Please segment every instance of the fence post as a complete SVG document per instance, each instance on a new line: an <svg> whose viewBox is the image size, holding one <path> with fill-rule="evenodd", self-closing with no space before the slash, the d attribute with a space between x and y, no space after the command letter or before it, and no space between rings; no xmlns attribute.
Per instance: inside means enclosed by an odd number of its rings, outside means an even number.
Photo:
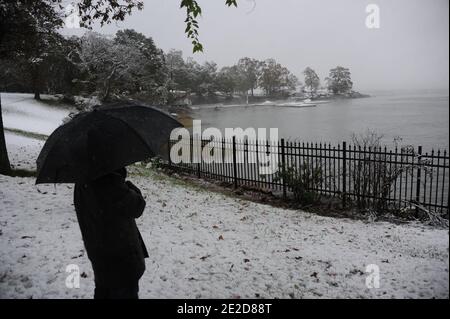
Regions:
<svg viewBox="0 0 450 319"><path fill-rule="evenodd" d="M283 197L285 200L287 196L286 187L286 177L285 172L286 174L285 159L285 141L283 137L281 140L281 147L282 173L282 181L283 193Z"/></svg>
<svg viewBox="0 0 450 319"><path fill-rule="evenodd" d="M197 174L198 178L201 178L201 166L202 158L201 154L202 148L202 140L200 136L200 140L198 136L199 135L195 135L195 139L197 140L197 143L200 143L200 150L198 150L196 146L199 144L193 143L195 150L192 150L196 152L196 159L198 163L197 164ZM197 154L198 151L200 151L200 154Z"/></svg>
<svg viewBox="0 0 450 319"><path fill-rule="evenodd" d="M233 170L234 184L234 188L236 188L238 187L237 172L236 154L236 136L233 136L232 140L233 158Z"/></svg>
<svg viewBox="0 0 450 319"><path fill-rule="evenodd" d="M343 208L347 207L346 206L346 200L347 194L346 196L347 190L346 179L347 171L347 167L346 163L347 159L347 143L344 141L342 145L343 153L342 159L343 161L343 181L342 185L343 189L342 192L343 196L342 198L343 204Z"/></svg>
<svg viewBox="0 0 450 319"><path fill-rule="evenodd" d="M418 146L418 168L417 172L416 191L416 203L419 204L420 204L420 194L421 176L421 160L422 150L422 146ZM418 213L419 209L420 208L416 207L416 213Z"/></svg>

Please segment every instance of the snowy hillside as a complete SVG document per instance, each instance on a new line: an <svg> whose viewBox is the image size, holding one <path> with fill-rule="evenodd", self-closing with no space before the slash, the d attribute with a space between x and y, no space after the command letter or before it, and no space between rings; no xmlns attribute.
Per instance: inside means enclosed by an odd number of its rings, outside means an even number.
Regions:
<svg viewBox="0 0 450 319"><path fill-rule="evenodd" d="M389 298L449 298L449 243L448 230L436 229L417 224L397 225L383 222L369 223L347 219L323 217L301 211L283 209L246 201L207 190L142 167L130 178L142 191L147 201L146 209L138 224L151 256L146 261L147 269L140 283L140 298ZM34 186L34 178L14 178L0 175L0 298L93 298L93 273L84 249L73 206L73 185L46 185ZM69 111L37 103L28 96L2 94L6 128L48 135ZM7 132L9 153L15 166L32 168L43 141ZM378 265L380 287L369 289L366 285L366 267L371 264ZM81 276L79 288L68 288L66 267L71 264L78 265Z"/></svg>
<svg viewBox="0 0 450 319"><path fill-rule="evenodd" d="M41 96L42 101L38 101L34 99L32 94L14 93L1 93L2 101L3 119L5 128L11 128L40 134L49 135L55 128L61 124L63 119L68 115L71 110L68 106L63 105L55 106L52 104L56 103L56 98L46 95Z"/></svg>
<svg viewBox="0 0 450 319"><path fill-rule="evenodd" d="M65 105L59 106L55 106L56 98L52 96L42 95L42 101L35 101L32 94L14 93L1 93L1 97L3 117L3 121L5 129L5 136L8 147L8 152L12 166L18 168L34 170L36 166L34 162L36 157L44 143L43 138L49 135L61 124L63 120L73 109Z"/></svg>

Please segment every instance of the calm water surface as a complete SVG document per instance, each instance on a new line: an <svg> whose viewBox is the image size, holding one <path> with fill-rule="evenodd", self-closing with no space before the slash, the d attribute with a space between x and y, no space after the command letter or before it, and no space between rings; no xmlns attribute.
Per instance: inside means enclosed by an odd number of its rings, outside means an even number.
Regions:
<svg viewBox="0 0 450 319"><path fill-rule="evenodd" d="M393 139L398 136L402 138L402 144L422 145L427 150L434 148L449 149L449 93L447 89L441 91L402 91L366 92L372 94L370 98L334 101L314 107L299 108L278 106L245 106L225 107L214 105L201 106L193 112L193 119L202 119L202 129L211 126L223 129L227 127L252 127L256 128L263 127L267 128L274 127L278 128L280 137L295 139L307 142L327 142L336 143L345 140L350 141L352 133L364 133L368 129L373 130L383 135L385 144L392 144Z"/></svg>

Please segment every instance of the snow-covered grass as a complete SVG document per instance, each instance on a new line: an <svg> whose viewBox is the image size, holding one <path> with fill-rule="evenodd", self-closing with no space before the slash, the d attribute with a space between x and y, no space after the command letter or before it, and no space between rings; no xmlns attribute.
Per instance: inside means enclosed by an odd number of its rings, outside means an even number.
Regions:
<svg viewBox="0 0 450 319"><path fill-rule="evenodd" d="M147 270L141 280L140 298L252 298L256 297L279 298L448 298L448 231L433 229L419 225L395 225L387 223L366 223L359 221L321 217L306 212L282 209L240 200L175 182L171 178L151 172L146 176L135 176L131 178L144 193L148 205L138 224L151 256L146 260ZM93 294L93 274L84 250L72 202L72 185L34 186L34 179L0 176L1 233L0 256L0 298L91 298ZM70 264L77 264L83 274L80 289L70 289L65 287L66 267ZM380 289L367 289L365 282L366 278L365 267L369 264L377 264L380 268Z"/></svg>
<svg viewBox="0 0 450 319"><path fill-rule="evenodd" d="M41 149L44 144L44 141L14 133L5 132L5 137L7 145L7 149L10 162L12 167L16 169L23 169L32 171L36 171L36 159Z"/></svg>
<svg viewBox="0 0 450 319"><path fill-rule="evenodd" d="M138 220L138 225L149 250L150 258L146 259L147 270L140 282L140 298L260 298L449 298L449 243L448 230L432 228L418 224L396 225L384 222L368 223L360 221L319 216L301 211L278 208L239 199L198 187L154 171L141 169L139 174L131 175L131 179L142 191L148 203L143 217ZM73 206L73 185L45 185L35 186L32 178L13 178L0 175L0 298L91 298L93 294L93 273L84 249ZM7 138L9 153L15 165L32 168L42 142L8 133ZM80 288L67 289L65 282L68 275L65 271L68 264L77 264L82 274ZM380 270L380 288L367 289L365 267L370 264L377 264Z"/></svg>
<svg viewBox="0 0 450 319"><path fill-rule="evenodd" d="M34 100L33 95L24 93L1 93L2 106L4 127L33 133L48 135L63 122L61 121L73 110L68 106L59 104L58 107L54 105L57 102L54 96L44 95L41 96L42 101L38 101Z"/></svg>
<svg viewBox="0 0 450 319"><path fill-rule="evenodd" d="M66 105L59 104L56 97L49 95L41 95L41 101L36 101L32 94L24 93L1 93L2 111L6 142L8 146L8 153L12 167L20 169L35 170L36 166L35 160L43 145L42 136L49 135L58 127L73 109Z"/></svg>

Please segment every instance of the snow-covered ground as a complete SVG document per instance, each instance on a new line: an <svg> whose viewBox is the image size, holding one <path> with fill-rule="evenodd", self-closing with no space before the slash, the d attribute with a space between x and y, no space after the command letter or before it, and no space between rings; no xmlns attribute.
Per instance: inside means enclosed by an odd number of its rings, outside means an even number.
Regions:
<svg viewBox="0 0 450 319"><path fill-rule="evenodd" d="M41 149L44 144L44 141L14 133L9 132L5 132L5 137L7 145L7 149L10 162L12 167L17 169L36 170L36 159Z"/></svg>
<svg viewBox="0 0 450 319"><path fill-rule="evenodd" d="M55 96L45 95L41 95L42 101L38 101L34 100L33 95L24 93L1 93L2 111L6 142L8 146L8 153L11 164L14 168L32 170L36 169L35 160L44 143L42 140L33 138L33 134L50 135L74 109L66 105L59 107L55 106L56 100ZM22 132L31 133L27 136L21 135Z"/></svg>
<svg viewBox="0 0 450 319"><path fill-rule="evenodd" d="M149 250L150 258L146 260L147 270L141 281L140 298L252 298L256 297L279 298L431 298L448 298L449 283L448 268L448 231L433 229L418 225L400 226L387 223L365 223L358 221L321 217L301 211L286 210L236 199L177 183L169 177L151 174L147 177L135 176L131 178L141 189L147 200L147 209L138 224ZM72 203L72 185L34 186L34 179L0 176L0 229L1 233L0 256L0 298L91 298L93 294L93 274L84 250ZM79 290L65 287L66 266L75 263L83 274ZM380 267L380 289L366 288L366 267L371 263Z"/></svg>
<svg viewBox="0 0 450 319"><path fill-rule="evenodd" d="M48 135L58 126L62 123L62 120L73 110L66 106L57 107L51 104L55 104L55 98L47 95L41 95L42 101L36 101L31 94L19 93L2 93L1 95L4 127L16 129L33 133Z"/></svg>
<svg viewBox="0 0 450 319"><path fill-rule="evenodd" d="M323 217L301 211L283 209L246 201L200 188L150 170L145 170L143 174L130 176L132 181L142 190L148 204L143 216L137 221L149 251L150 258L146 259L147 270L140 281L140 298L397 298L449 298L449 230L435 229L418 224L396 225L384 222L368 223L361 221ZM0 298L91 298L93 294L93 272L85 253L73 206L73 185L45 185L35 186L33 178L13 178L0 175ZM15 142L19 147L8 150L16 164L24 165L37 156L39 146L19 148L32 142L9 136L8 146ZM81 271L80 288L66 288L66 266L76 264ZM366 265L378 265L380 287L369 289L366 285Z"/></svg>

